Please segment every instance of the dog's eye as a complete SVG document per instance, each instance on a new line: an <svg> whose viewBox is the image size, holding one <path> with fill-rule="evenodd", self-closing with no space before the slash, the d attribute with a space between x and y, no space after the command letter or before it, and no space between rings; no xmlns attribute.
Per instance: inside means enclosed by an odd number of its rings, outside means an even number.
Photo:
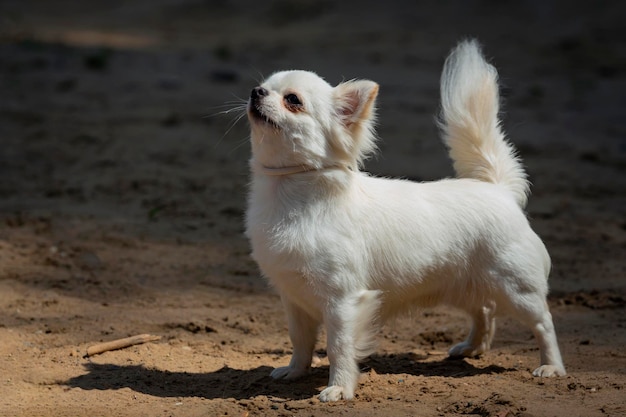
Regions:
<svg viewBox="0 0 626 417"><path fill-rule="evenodd" d="M284 96L284 100L287 105L292 106L300 106L303 104L302 103L299 98L296 94L291 93Z"/></svg>

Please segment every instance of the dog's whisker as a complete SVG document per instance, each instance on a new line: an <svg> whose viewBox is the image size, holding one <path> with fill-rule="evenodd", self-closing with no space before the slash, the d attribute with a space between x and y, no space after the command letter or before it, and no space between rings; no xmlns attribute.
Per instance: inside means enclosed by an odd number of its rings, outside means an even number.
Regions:
<svg viewBox="0 0 626 417"><path fill-rule="evenodd" d="M243 113L238 114L228 125L226 130L220 138L215 144L214 147L215 147L219 146L227 135L233 130L240 120L246 116L246 112L241 112Z"/></svg>
<svg viewBox="0 0 626 417"><path fill-rule="evenodd" d="M255 72L259 78L258 78L251 76L251 77L256 83L256 85L262 85L265 80L265 78L262 72L257 68L253 66L251 66L251 69Z"/></svg>
<svg viewBox="0 0 626 417"><path fill-rule="evenodd" d="M247 105L239 105L235 106L225 106L225 110L221 110L217 112L207 115L204 116L205 118L219 116L229 114L235 112L245 112L247 109Z"/></svg>
<svg viewBox="0 0 626 417"><path fill-rule="evenodd" d="M228 155L230 155L232 154L243 146L249 144L249 137L245 137L242 139L240 139L238 144L231 149L229 150Z"/></svg>

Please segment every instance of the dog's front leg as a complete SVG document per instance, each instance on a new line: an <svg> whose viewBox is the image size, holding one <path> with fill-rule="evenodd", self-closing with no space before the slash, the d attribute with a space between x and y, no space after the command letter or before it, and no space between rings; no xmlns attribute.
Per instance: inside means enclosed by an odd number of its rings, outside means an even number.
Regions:
<svg viewBox="0 0 626 417"><path fill-rule="evenodd" d="M293 354L289 365L284 367L280 367L273 370L270 375L275 379L295 379L308 373L310 369L311 363L319 326L319 321L310 316L306 311L284 297L283 302L287 313L289 334L293 347Z"/></svg>
<svg viewBox="0 0 626 417"><path fill-rule="evenodd" d="M359 372L355 354L353 330L350 325L350 317L345 317L346 309L342 308L333 308L327 314L325 318L327 330L327 351L330 364L330 371L328 387L321 392L319 398L322 402L334 401L353 398L355 388L357 383Z"/></svg>
<svg viewBox="0 0 626 417"><path fill-rule="evenodd" d="M329 386L321 392L319 397L321 401L325 402L343 399L352 399L358 382L359 374L358 361L372 353L375 347L375 339L379 326L378 314L381 300L379 291L372 291L365 290L329 301L324 317L327 330L327 351L330 364Z"/></svg>

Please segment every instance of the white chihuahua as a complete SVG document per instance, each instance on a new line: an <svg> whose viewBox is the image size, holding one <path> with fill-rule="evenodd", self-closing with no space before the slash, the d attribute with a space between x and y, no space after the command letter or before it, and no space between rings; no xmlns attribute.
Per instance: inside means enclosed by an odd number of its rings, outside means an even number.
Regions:
<svg viewBox="0 0 626 417"><path fill-rule="evenodd" d="M496 314L509 313L533 330L540 346L541 364L532 374L544 377L566 375L546 299L551 260L540 238L533 232L524 213L529 188L526 175L513 147L505 140L498 121L499 98L496 69L485 61L476 40L461 42L446 60L441 81L441 129L459 178L424 183L373 177L358 170L365 158L375 150L374 114L378 85L368 80L348 81L333 87L312 72L280 71L252 90L247 109L251 128L252 178L246 222L254 260L282 296L294 353L288 366L275 369L270 375L277 379L294 379L309 371L320 324L326 325L330 366L329 385L319 396L321 402L353 398L359 374L358 361L373 353L376 336L384 320L414 306L427 307L442 303L463 309L474 319L468 339L450 348L450 356L477 356L489 349L494 334Z"/></svg>

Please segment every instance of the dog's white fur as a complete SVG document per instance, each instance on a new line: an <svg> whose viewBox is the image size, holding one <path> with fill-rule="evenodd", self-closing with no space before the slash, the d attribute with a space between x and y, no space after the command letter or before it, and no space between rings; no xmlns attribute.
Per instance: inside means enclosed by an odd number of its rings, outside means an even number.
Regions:
<svg viewBox="0 0 626 417"><path fill-rule="evenodd" d="M359 374L358 361L373 353L376 334L384 320L408 308L430 306L443 303L465 310L474 320L468 339L450 348L450 356L476 356L489 349L494 334L496 314L508 313L531 328L540 345L541 365L532 374L545 377L565 374L546 297L550 258L541 240L532 230L523 211L529 190L524 169L499 127L498 112L499 100L496 70L484 58L476 41L464 41L455 48L445 63L441 83L441 128L459 178L427 183L378 178L359 171L362 162L375 148L374 105L379 86L371 81L349 81L333 87L313 73L302 71L277 72L253 91L248 105L252 152L251 164L252 178L246 222L255 261L280 294L286 310L293 353L289 366L274 369L271 376L280 380L300 377L309 371L319 326L323 323L327 331L330 374L328 387L320 393L321 401L352 399Z"/></svg>

